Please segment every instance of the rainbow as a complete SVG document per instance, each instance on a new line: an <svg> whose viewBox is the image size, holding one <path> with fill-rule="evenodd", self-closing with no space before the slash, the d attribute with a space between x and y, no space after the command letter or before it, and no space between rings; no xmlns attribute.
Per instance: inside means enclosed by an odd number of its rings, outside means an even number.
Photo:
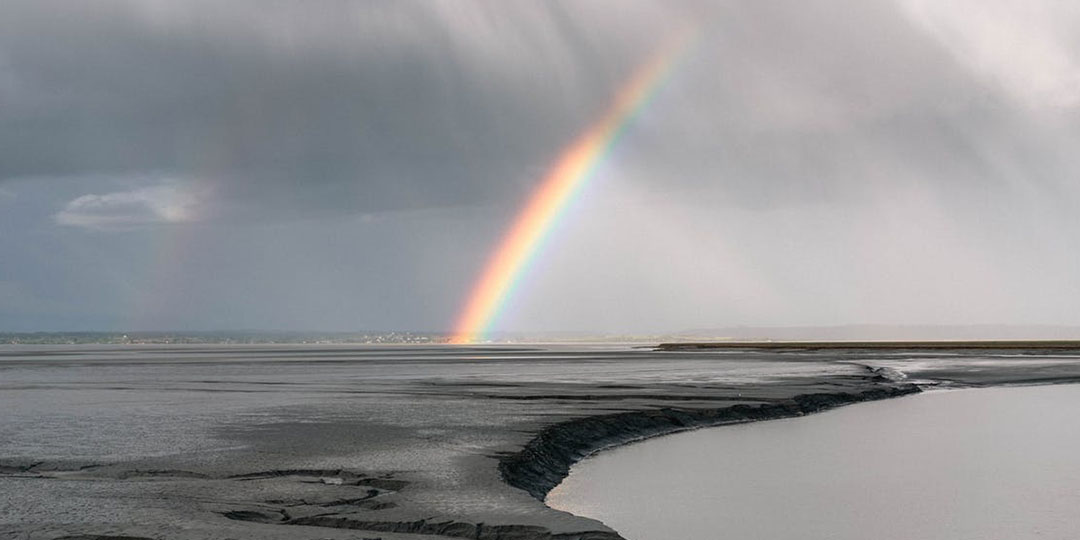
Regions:
<svg viewBox="0 0 1080 540"><path fill-rule="evenodd" d="M516 287L523 273L564 210L585 185L636 116L645 109L664 84L688 49L691 36L689 31L679 33L646 62L639 66L617 92L605 113L564 149L522 209L490 258L471 292L457 321L450 342L461 344L470 343L483 339Z"/></svg>

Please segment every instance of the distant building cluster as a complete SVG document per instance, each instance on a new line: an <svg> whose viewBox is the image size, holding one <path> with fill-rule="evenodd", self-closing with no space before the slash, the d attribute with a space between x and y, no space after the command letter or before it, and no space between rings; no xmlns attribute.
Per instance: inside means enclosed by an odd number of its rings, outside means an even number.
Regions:
<svg viewBox="0 0 1080 540"><path fill-rule="evenodd" d="M0 344L58 345L105 344L123 345L134 344L420 344L445 342L447 338L439 333L392 332L355 333L310 333L288 332L234 332L178 333L156 332L113 333L107 332L56 332L0 333Z"/></svg>

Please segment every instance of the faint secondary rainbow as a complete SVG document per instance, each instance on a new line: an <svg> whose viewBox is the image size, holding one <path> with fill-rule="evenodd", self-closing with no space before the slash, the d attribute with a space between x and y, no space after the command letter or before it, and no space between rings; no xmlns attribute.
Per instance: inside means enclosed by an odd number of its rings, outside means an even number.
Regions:
<svg viewBox="0 0 1080 540"><path fill-rule="evenodd" d="M691 31L683 31L637 68L616 93L613 100L602 116L565 148L501 240L473 288L457 321L450 343L469 343L483 339L516 287L523 273L564 210L590 178L630 123L652 100L686 52L692 39Z"/></svg>

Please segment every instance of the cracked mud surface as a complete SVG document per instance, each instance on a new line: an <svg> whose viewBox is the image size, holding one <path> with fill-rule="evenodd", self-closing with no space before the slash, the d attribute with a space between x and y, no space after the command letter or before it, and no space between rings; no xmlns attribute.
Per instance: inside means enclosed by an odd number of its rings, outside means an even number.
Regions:
<svg viewBox="0 0 1080 540"><path fill-rule="evenodd" d="M567 467L591 452L635 439L696 427L804 414L833 406L902 394L927 385L967 386L1080 381L1080 356L1067 351L1018 355L1015 351L655 351L621 348L509 348L285 346L269 347L0 347L0 463L0 537L27 539L354 539L413 540L438 538L612 540L620 537L601 523L552 510L538 500L565 475Z"/></svg>

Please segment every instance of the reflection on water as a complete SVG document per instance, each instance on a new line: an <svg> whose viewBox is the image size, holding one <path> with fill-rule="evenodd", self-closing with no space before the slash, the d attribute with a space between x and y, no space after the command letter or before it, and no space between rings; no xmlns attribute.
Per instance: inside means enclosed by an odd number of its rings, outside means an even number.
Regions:
<svg viewBox="0 0 1080 540"><path fill-rule="evenodd" d="M951 539L1075 539L1080 529L1080 426L1075 417L1080 408L1080 384L938 392L844 408L810 417L708 429L651 440L600 454L575 466L570 476L547 497L549 506L601 520L632 540L740 538L744 539Z"/></svg>

